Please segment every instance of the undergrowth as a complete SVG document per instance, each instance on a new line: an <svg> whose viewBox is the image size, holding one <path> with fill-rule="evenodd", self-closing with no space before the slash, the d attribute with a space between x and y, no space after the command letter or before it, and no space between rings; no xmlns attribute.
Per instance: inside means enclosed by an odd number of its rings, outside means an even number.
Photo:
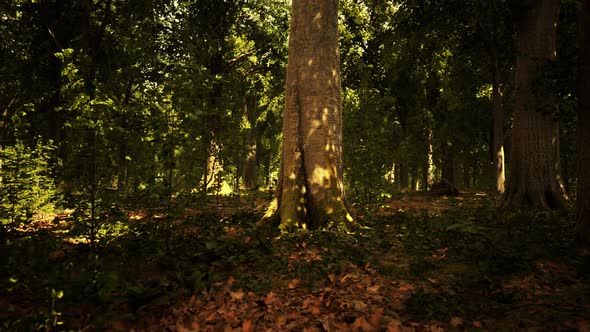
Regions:
<svg viewBox="0 0 590 332"><path fill-rule="evenodd" d="M482 206L448 210L443 214L397 212L386 215L359 216L367 228L355 234L324 230L287 235L262 236L253 226L261 214L239 210L225 216L210 212L186 214L181 210L149 214L140 219L119 220L125 227L109 227L96 248L72 239L72 225L11 234L2 250L0 284L5 312L0 317L2 330L44 330L83 329L100 330L114 321L135 321L168 309L170 305L206 290L211 291L230 277L235 278L232 288L257 293L269 292L295 279L312 292L326 282L327 276L344 274L350 266L373 267L382 278L413 283L415 289L404 301L405 308L398 308L400 317L421 321L435 320L446 321L454 317L469 317L473 320L489 318L514 309L529 299L536 289L505 287L508 283L530 273L538 273L539 263L557 262L568 267L567 273L555 273L539 276L546 287L558 289L570 286L588 278L587 263L578 255L573 233L574 224L571 212L525 212L498 210L490 202ZM578 294L554 292L540 298L551 304L588 302L588 298ZM549 316L566 315L555 310Z"/></svg>

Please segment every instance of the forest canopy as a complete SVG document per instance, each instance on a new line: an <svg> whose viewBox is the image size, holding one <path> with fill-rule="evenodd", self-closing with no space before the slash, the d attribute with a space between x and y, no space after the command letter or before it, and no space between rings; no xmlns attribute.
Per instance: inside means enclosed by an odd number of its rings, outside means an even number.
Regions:
<svg viewBox="0 0 590 332"><path fill-rule="evenodd" d="M435 230L461 233L473 240L463 247L505 241L513 235L510 221L544 225L568 239L572 257L580 253L573 248L590 244L590 24L588 0L319 0L17 0L0 3L0 245L9 251L0 263L2 295L18 315L29 305L41 311L20 321L8 315L2 328L58 330L59 314L82 299L70 295L81 286L69 283L67 301L57 310L63 279L92 284L79 294L93 294L94 308L103 307L117 294L135 298L134 319L140 320L139 306L154 300L145 282L133 292L112 260L120 250L128 261L137 249L140 269L153 259L153 270L178 272L158 279L185 297L209 289L234 269L294 242L300 255L309 243L328 247L343 240L351 248L350 236L371 238L370 245L398 246L399 242L410 229L436 236ZM445 319L473 313L447 304L415 319ZM457 221L445 225L444 211L461 199L476 205ZM198 262L191 271L159 261L175 255ZM105 322L66 320L72 328L109 326L108 315L94 314ZM434 294L417 292L407 306L415 309ZM364 321L375 328L383 323L380 311ZM435 254L442 258L449 247L436 238ZM312 241L297 239L300 230L321 236ZM422 218L405 210L414 205L423 210ZM54 261L63 262L59 271L47 272ZM420 227L426 219L434 224L428 232ZM199 247L184 247L179 243L195 241ZM32 300L35 288L46 297ZM325 232L342 232L330 241ZM343 322L365 325L356 317ZM332 258L337 262L347 255L340 253ZM375 273L365 259L366 273ZM493 265L482 274L498 272ZM235 229L243 241L235 244ZM30 261L40 251L44 259ZM250 325L234 323L245 331ZM541 227L530 236L541 236Z"/></svg>

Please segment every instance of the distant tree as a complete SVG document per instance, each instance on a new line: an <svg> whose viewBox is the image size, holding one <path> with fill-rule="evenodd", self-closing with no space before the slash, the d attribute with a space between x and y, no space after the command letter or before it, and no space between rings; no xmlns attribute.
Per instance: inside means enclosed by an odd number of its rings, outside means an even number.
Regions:
<svg viewBox="0 0 590 332"><path fill-rule="evenodd" d="M558 123L555 118L557 99L544 75L549 70L549 66L556 58L556 30L560 6L560 0L540 0L526 3L520 10L518 33L518 46L516 72L517 77L512 138L512 146L509 179L507 185L505 199L508 206L519 208L534 208L545 209L562 208L566 206L567 198L561 176L559 152L559 136Z"/></svg>
<svg viewBox="0 0 590 332"><path fill-rule="evenodd" d="M322 227L338 227L342 225L353 229L354 221L348 210L344 192L341 157L342 151L342 116L339 45L338 36L338 0L327 0L321 1L301 0L294 1L292 5L287 73L285 110L283 121L283 148L281 158L281 167L275 199L260 224L278 225L281 230L288 231L299 229L316 229Z"/></svg>
<svg viewBox="0 0 590 332"><path fill-rule="evenodd" d="M588 130L590 127L590 0L583 0L579 12L579 42L580 52L579 56L578 99L578 165L577 169L578 173L577 200L577 233L580 240L586 243L590 243L590 131Z"/></svg>

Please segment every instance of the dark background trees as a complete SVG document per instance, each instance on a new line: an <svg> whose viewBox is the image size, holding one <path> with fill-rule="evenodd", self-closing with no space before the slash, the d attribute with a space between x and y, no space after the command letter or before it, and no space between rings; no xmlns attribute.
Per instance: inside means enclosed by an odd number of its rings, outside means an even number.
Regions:
<svg viewBox="0 0 590 332"><path fill-rule="evenodd" d="M277 179L281 117L283 105L289 3L282 1L228 1L164 2L92 1L65 1L19 2L3 5L2 50L2 148L21 143L31 148L40 142L57 146L50 162L51 174L63 193L78 193L91 182L127 199L144 195L155 197L203 195L211 191L236 192L240 188L267 187ZM341 1L339 16L343 79L345 181L353 200L370 200L385 193L423 189L444 178L460 187L490 187L493 182L500 193L504 190L504 169L512 152L521 150L509 139L522 130L512 130L513 104L518 97L516 48L520 23L531 9L512 1L485 2L383 1ZM567 189L569 182L575 183L573 137L575 132L574 81L576 50L569 41L576 40L575 1L562 2L554 65L543 67L543 78L533 79L535 92L541 87L552 91L554 108L546 117L561 120L561 156L555 156L565 167L559 174ZM513 184L527 177L507 174ZM515 168L525 157L514 155L512 164ZM514 191L525 192L515 188L509 191L509 202L514 201Z"/></svg>

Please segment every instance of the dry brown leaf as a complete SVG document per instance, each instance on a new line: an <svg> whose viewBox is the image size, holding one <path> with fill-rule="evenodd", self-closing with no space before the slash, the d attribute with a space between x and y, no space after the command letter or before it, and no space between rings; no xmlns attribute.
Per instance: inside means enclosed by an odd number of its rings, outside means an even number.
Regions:
<svg viewBox="0 0 590 332"><path fill-rule="evenodd" d="M365 318L361 316L354 321L352 325L352 330L355 331L362 331L369 332L374 331L377 329L369 323Z"/></svg>
<svg viewBox="0 0 590 332"><path fill-rule="evenodd" d="M456 327L457 327L463 324L463 320L459 317L452 317L450 321L451 326Z"/></svg>
<svg viewBox="0 0 590 332"><path fill-rule="evenodd" d="M316 316L320 314L321 312L320 308L312 305L310 308L311 313Z"/></svg>
<svg viewBox="0 0 590 332"><path fill-rule="evenodd" d="M251 320L247 320L242 323L242 331L245 332L252 332L254 331L254 327Z"/></svg>
<svg viewBox="0 0 590 332"><path fill-rule="evenodd" d="M330 274L329 273L328 278L332 284L335 284L336 282L336 278L334 274L332 274L334 273Z"/></svg>
<svg viewBox="0 0 590 332"><path fill-rule="evenodd" d="M245 293L241 288L235 292L231 292L230 290L230 295L233 300L236 301L241 301L244 297Z"/></svg>
<svg viewBox="0 0 590 332"><path fill-rule="evenodd" d="M289 283L288 287L289 289L293 289L297 287L299 285L300 281L299 279L294 279Z"/></svg>
<svg viewBox="0 0 590 332"><path fill-rule="evenodd" d="M369 322L372 326L377 327L378 327L382 317L383 311L384 313L384 308L378 308L369 319Z"/></svg>

